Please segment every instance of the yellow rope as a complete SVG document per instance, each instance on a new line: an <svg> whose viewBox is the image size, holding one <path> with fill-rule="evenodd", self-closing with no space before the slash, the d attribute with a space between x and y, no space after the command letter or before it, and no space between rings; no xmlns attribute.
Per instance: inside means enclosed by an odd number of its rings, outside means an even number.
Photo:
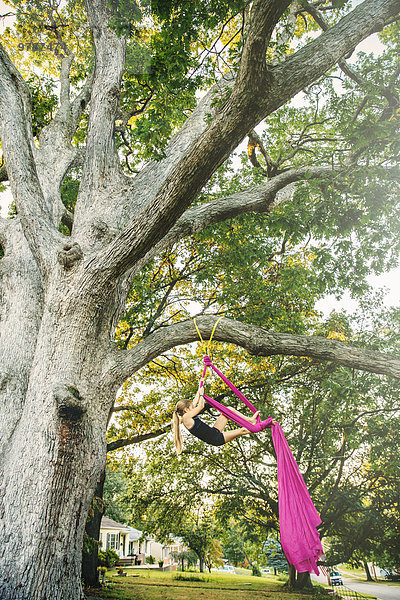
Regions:
<svg viewBox="0 0 400 600"><path fill-rule="evenodd" d="M196 330L200 339L200 341L203 347L203 353L207 355L210 355L211 351L211 343L217 326L219 322L223 317L219 317L215 323L212 330L211 335L208 341L206 343L203 339L200 331L197 325L195 317L193 320ZM204 378L201 382L203 385L204 381L204 380L207 375L208 371L207 370Z"/></svg>
<svg viewBox="0 0 400 600"><path fill-rule="evenodd" d="M197 325L195 317L193 320L196 330L200 339L202 345L203 345L205 352L208 356L211 349L211 343L217 326L219 322L223 317L222 316L218 318L213 327L211 335L208 341L206 343L203 339L200 331Z"/></svg>
<svg viewBox="0 0 400 600"><path fill-rule="evenodd" d="M215 324L214 325L210 338L207 344L207 350L209 349L208 346L210 347L211 350L211 345L212 339L214 335L216 328L219 322L222 318L223 317L219 317Z"/></svg>
<svg viewBox="0 0 400 600"><path fill-rule="evenodd" d="M194 317L193 321L197 332L201 341L201 344L204 345L204 341L201 334L196 322L196 320Z"/></svg>

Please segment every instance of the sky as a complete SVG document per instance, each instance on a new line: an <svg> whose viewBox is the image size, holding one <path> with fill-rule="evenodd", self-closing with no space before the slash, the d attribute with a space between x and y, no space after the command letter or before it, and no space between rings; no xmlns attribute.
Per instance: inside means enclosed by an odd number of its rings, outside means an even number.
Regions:
<svg viewBox="0 0 400 600"><path fill-rule="evenodd" d="M385 304L388 306L398 306L400 302L400 267L392 271L379 276L371 275L368 279L375 289L386 288ZM343 298L338 300L332 296L327 296L317 304L317 308L327 315L333 310L345 310L349 312L354 312L358 305L356 301L352 300L348 294L345 294ZM382 49L382 45L379 40L378 36L374 34L357 46L356 51L353 55L355 58L357 51L371 52L378 55ZM6 217L9 204L12 198L10 191L0 193L0 216ZM0 0L0 15L12 10L2 0ZM6 25L10 24L10 17L4 20L0 20L0 34ZM353 0L353 6L360 4L361 0Z"/></svg>

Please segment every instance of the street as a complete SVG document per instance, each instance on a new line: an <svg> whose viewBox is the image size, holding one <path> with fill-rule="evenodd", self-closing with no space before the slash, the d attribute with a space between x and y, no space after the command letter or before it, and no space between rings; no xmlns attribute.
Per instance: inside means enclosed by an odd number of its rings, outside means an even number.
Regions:
<svg viewBox="0 0 400 600"><path fill-rule="evenodd" d="M400 586L387 585L383 583L367 582L357 581L351 578L343 578L344 585L350 589L358 592L359 593L375 596L380 600L400 600Z"/></svg>
<svg viewBox="0 0 400 600"><path fill-rule="evenodd" d="M371 583L355 580L357 579L342 576L343 582L346 587L361 594L365 594L375 596L380 600L400 600L400 586L395 586L372 582ZM327 584L327 580L325 576L321 574L320 576L311 575L312 580L321 584Z"/></svg>

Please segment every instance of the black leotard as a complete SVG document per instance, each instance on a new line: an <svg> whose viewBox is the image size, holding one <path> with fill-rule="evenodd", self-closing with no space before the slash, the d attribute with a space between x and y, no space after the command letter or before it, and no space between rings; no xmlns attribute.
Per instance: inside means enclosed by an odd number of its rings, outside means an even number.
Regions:
<svg viewBox="0 0 400 600"><path fill-rule="evenodd" d="M194 419L194 424L188 431L193 435L203 441L211 445L216 446L220 446L224 444L225 440L222 432L215 427L211 427L196 416Z"/></svg>

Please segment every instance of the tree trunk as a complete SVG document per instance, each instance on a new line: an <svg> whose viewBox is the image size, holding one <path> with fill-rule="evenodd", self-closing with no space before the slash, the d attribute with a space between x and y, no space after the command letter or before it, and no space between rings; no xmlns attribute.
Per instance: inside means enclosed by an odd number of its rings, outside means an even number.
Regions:
<svg viewBox="0 0 400 600"><path fill-rule="evenodd" d="M98 555L99 547L97 543L93 543L90 552L83 552L82 559L82 578L86 587L99 587L100 585L97 569L98 565ZM101 520L104 513L104 507L95 502L93 507L93 515L87 519L85 530L86 533L93 541L98 542L100 537L100 532ZM103 499L103 491L105 479L105 469L98 483L95 491L94 498Z"/></svg>
<svg viewBox="0 0 400 600"><path fill-rule="evenodd" d="M295 589L296 579L296 571L292 564L291 566L289 563L288 579L285 584L284 587L288 588L289 590L293 590Z"/></svg>
<svg viewBox="0 0 400 600"><path fill-rule="evenodd" d="M301 573L297 573L293 565L289 564L288 580L286 582L284 587L290 590L303 589L313 588L309 572L305 572Z"/></svg>
<svg viewBox="0 0 400 600"><path fill-rule="evenodd" d="M92 325L93 321L88 314L64 310L64 295L59 289L53 294L48 294L38 336L25 397L15 397L14 402L22 407L20 418L16 422L2 456L0 511L2 522L0 533L0 596L2 600L81 600L83 596L81 581L82 542L87 515L97 482L105 467L106 445L105 434L112 393L100 385L100 374L94 366L100 359L98 352L103 353L101 330ZM10 399L7 394L2 398L4 407ZM62 281L63 291L67 291L67 285Z"/></svg>
<svg viewBox="0 0 400 600"><path fill-rule="evenodd" d="M367 581L374 581L371 574L367 561L364 561L363 563L366 574Z"/></svg>
<svg viewBox="0 0 400 600"><path fill-rule="evenodd" d="M203 557L199 557L199 564L200 572L203 573L204 571L204 561Z"/></svg>

